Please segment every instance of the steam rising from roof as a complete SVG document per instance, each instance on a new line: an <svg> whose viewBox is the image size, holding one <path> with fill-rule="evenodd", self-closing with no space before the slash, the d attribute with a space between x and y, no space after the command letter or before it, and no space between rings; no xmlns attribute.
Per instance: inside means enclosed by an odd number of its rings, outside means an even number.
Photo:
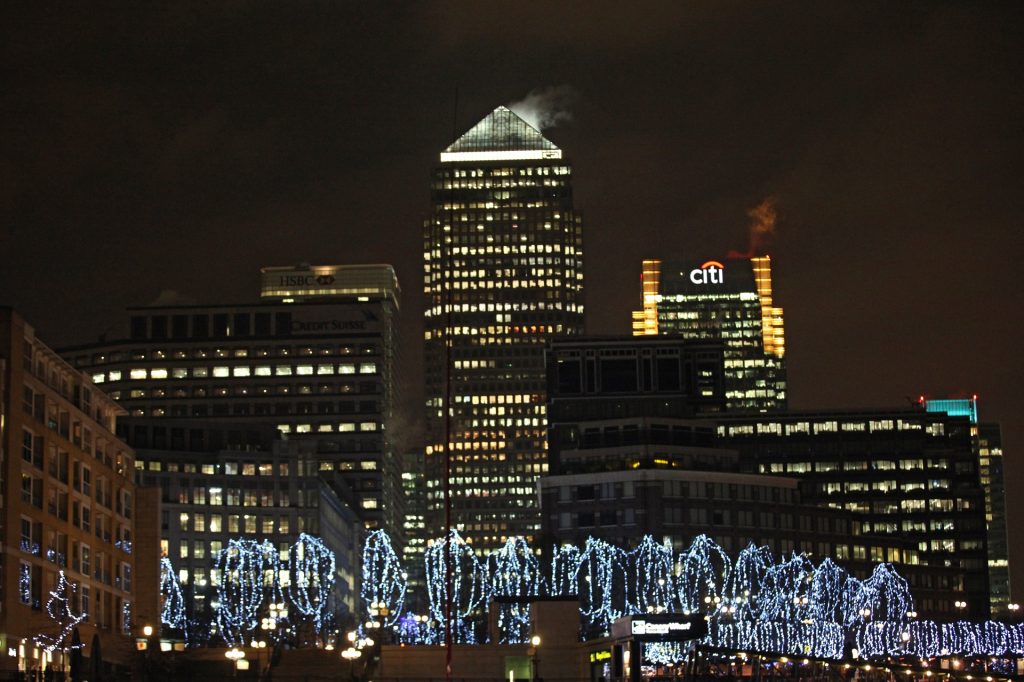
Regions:
<svg viewBox="0 0 1024 682"><path fill-rule="evenodd" d="M512 111L536 129L542 131L572 120L571 108L578 97L578 91L569 84L535 89L530 92L525 98L507 105Z"/></svg>
<svg viewBox="0 0 1024 682"><path fill-rule="evenodd" d="M729 253L729 258L748 258L766 255L769 248L776 235L777 209L777 200L775 196L768 196L759 204L748 211L746 216L750 217L748 250L744 253L733 251Z"/></svg>

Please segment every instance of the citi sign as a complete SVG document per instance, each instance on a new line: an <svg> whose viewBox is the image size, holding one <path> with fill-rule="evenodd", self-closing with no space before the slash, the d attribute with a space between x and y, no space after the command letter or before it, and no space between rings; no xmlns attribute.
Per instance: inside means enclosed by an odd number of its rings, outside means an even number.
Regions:
<svg viewBox="0 0 1024 682"><path fill-rule="evenodd" d="M722 284L724 281L724 265L717 261L707 261L698 268L691 270L689 274L690 281L694 284Z"/></svg>

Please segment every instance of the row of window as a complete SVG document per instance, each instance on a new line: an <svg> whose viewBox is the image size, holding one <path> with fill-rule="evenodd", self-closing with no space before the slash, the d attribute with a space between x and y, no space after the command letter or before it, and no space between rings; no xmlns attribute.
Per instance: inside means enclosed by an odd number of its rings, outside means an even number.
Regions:
<svg viewBox="0 0 1024 682"><path fill-rule="evenodd" d="M272 356L281 357L305 357L338 355L342 356L361 355L373 355L379 353L379 347L371 343L356 346L350 345L289 346L263 347L248 348L250 347L196 348L166 350L160 349L133 349L126 351L112 351L105 353L97 353L90 356L79 356L75 358L76 366L98 365L120 363L130 360L163 360L170 359L181 360L191 358L199 359L216 358L246 358L250 357L267 358Z"/></svg>
<svg viewBox="0 0 1024 682"><path fill-rule="evenodd" d="M41 436L37 436L27 429L23 429L22 456L23 465L29 465L29 469L22 469L22 499L40 509L43 485L42 476L33 473L30 468L48 472L53 480L67 484L69 476L69 452L58 449L54 443L47 443L47 468L44 469L42 455L44 440ZM91 469L86 463L75 460L70 468L72 489L95 500L98 504L130 518L132 511L132 492L125 488L118 488L115 481L103 475L97 476L94 483ZM59 487L46 485L51 497L61 491ZM64 507L66 520L66 503Z"/></svg>
<svg viewBox="0 0 1024 682"><path fill-rule="evenodd" d="M98 433L94 439L94 431L88 424L77 418L75 413L63 408L55 401L26 384L22 391L22 408L24 413L33 417L38 423L108 466L122 472L123 468L130 465L126 454ZM35 438L42 443L42 437L25 428L25 438ZM109 426L114 426L112 417L109 422ZM41 454L41 444L39 450Z"/></svg>
<svg viewBox="0 0 1024 682"><path fill-rule="evenodd" d="M820 433L855 432L922 431L934 436L941 436L945 434L945 425L941 423L924 423L900 419L876 419L878 420L840 422L836 420L829 420L818 422L765 422L754 424L742 424L720 425L718 429L718 436L743 436L767 434L782 435Z"/></svg>
<svg viewBox="0 0 1024 682"><path fill-rule="evenodd" d="M371 362L334 364L336 363L269 365L248 365L220 366L132 368L126 371L114 370L92 373L93 383L117 382L127 379L134 380L150 380L214 378L244 378L252 376L317 376L367 374L375 374L377 370L377 363Z"/></svg>

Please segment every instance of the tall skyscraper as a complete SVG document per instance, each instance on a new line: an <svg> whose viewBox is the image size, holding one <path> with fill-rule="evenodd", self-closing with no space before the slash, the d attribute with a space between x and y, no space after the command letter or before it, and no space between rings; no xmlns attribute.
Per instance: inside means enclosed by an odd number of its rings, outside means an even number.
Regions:
<svg viewBox="0 0 1024 682"><path fill-rule="evenodd" d="M424 227L426 382L429 442L426 451L428 533L439 536L444 526L444 482L450 481L451 524L480 547L495 547L514 534L532 538L540 527L535 482L547 470L544 347L549 339L583 332L582 222L573 205L571 170L560 149L509 109L501 105L443 151L431 182L432 212ZM445 405L450 397L450 423L445 417ZM450 433L446 458L445 432Z"/></svg>
<svg viewBox="0 0 1024 682"><path fill-rule="evenodd" d="M783 310L773 304L770 256L723 261L663 262L659 260L644 260L642 279L643 309L633 313L633 335L680 335L690 340L719 341L724 345L725 355L726 409L730 411L777 411L787 409Z"/></svg>

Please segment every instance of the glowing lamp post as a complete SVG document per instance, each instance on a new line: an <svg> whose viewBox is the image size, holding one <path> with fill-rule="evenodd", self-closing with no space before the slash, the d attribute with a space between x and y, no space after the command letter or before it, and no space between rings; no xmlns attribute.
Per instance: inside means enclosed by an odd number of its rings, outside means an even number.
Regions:
<svg viewBox="0 0 1024 682"><path fill-rule="evenodd" d="M235 647L225 652L225 657L232 661L232 676L233 678L237 677L237 670L242 669L247 669L247 661L243 668L243 663L245 660L245 652Z"/></svg>

